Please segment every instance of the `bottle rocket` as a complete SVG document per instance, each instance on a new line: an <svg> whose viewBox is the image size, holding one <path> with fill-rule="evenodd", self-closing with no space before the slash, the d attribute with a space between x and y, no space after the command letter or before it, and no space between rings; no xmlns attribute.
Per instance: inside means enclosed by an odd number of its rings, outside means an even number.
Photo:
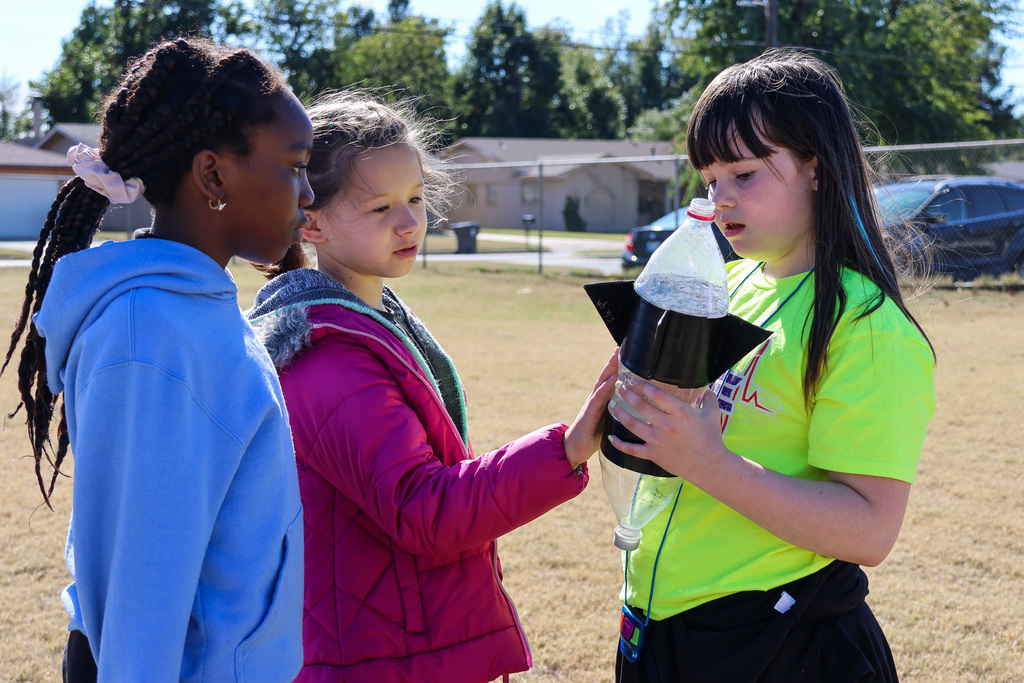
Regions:
<svg viewBox="0 0 1024 683"><path fill-rule="evenodd" d="M712 231L714 205L705 198L692 199L685 222L657 249L635 282L609 282L584 286L620 349L617 388L612 404L618 404L635 417L643 419L618 393L618 387L632 375L671 385L667 390L692 404L700 399L706 386L765 339L769 333L728 313L727 276L724 261ZM618 520L614 540L616 546L627 551L637 548L645 525L673 500L683 481L649 461L631 456L614 447L607 438L610 433L627 442L644 443L609 413L599 455L604 488Z"/></svg>

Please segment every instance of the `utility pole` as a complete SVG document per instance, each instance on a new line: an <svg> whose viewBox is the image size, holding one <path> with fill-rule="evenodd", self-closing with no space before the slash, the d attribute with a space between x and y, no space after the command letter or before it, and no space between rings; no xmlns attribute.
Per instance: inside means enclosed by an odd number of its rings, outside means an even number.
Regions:
<svg viewBox="0 0 1024 683"><path fill-rule="evenodd" d="M764 8L766 36L766 48L778 47L777 27L778 19L778 0L737 0L736 5L742 7L760 7Z"/></svg>
<svg viewBox="0 0 1024 683"><path fill-rule="evenodd" d="M766 25L766 48L772 48L778 46L777 30L778 10L778 0L768 0L765 7Z"/></svg>

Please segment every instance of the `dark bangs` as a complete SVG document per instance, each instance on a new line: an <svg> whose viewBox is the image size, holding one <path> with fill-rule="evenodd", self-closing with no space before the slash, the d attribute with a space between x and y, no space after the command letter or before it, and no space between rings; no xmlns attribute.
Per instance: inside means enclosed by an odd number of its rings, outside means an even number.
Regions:
<svg viewBox="0 0 1024 683"><path fill-rule="evenodd" d="M760 109L751 97L740 88L729 88L730 83L725 83L710 97L707 90L690 117L686 141L688 157L693 167L697 169L706 168L716 161L731 163L740 160L737 142L742 143L755 157L762 158L769 157L773 151L764 143L768 138L759 128L763 118L760 114ZM715 82L708 89L715 88Z"/></svg>
<svg viewBox="0 0 1024 683"><path fill-rule="evenodd" d="M772 155L773 148L787 148L805 160L815 157L818 142L814 133L816 127L809 119L808 99L819 105L824 104L821 74L794 68L794 60L790 59L784 66L773 62L770 54L753 61L729 67L718 75L700 97L691 116L687 130L687 151L690 162L697 169L706 168L716 161L731 163L739 160L738 142L747 148L755 157L763 159Z"/></svg>

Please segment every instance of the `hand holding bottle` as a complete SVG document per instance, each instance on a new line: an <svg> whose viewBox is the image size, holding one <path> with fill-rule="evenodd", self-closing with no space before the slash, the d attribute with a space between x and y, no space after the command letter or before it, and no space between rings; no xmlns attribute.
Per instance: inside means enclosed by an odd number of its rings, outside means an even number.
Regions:
<svg viewBox="0 0 1024 683"><path fill-rule="evenodd" d="M648 381L638 378L631 378L618 389L618 396L633 410L628 410L617 404L609 407L613 416L645 443L641 444L629 443L614 436L608 436L614 447L630 455L653 462L670 473L699 485L701 477L698 471L712 462L716 457L727 452L722 440L721 419L716 395L709 389L705 389L696 405L678 397Z"/></svg>
<svg viewBox="0 0 1024 683"><path fill-rule="evenodd" d="M613 393L615 386L615 377L618 364L618 349L616 349L602 370L594 387L577 416L567 429L563 438L567 459L574 468L588 459L598 450L603 430L603 425L606 407Z"/></svg>

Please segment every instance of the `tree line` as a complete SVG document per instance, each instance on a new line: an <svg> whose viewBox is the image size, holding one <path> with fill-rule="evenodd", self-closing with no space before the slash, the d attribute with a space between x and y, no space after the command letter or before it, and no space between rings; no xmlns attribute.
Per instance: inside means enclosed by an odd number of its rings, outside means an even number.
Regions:
<svg viewBox="0 0 1024 683"><path fill-rule="evenodd" d="M624 21L609 20L609 38L597 45L574 40L567 26L530 27L525 12L513 2L490 0L474 25L461 62L451 65L445 46L457 37L436 19L410 13L408 0L391 0L385 13L334 0L258 0L251 9L237 0L115 0L111 6L98 6L94 0L82 11L80 23L63 43L60 61L31 86L40 93L49 122L93 122L125 63L161 37L201 33L223 41L260 48L280 65L296 93L305 100L324 90L356 85L383 89L390 96L415 98L417 108L441 122L448 139L469 136L659 140L678 139L697 95L723 67L757 56L765 47L767 24L762 9L730 0L667 0L655 6L643 36L625 36ZM777 43L809 50L839 70L851 98L865 115L865 140L882 145L1021 137L1024 126L1013 114L1015 99L999 81L1005 51L995 38L1014 6L1005 0L798 0L778 4ZM0 91L0 124L5 138L26 126L12 119L10 102Z"/></svg>

